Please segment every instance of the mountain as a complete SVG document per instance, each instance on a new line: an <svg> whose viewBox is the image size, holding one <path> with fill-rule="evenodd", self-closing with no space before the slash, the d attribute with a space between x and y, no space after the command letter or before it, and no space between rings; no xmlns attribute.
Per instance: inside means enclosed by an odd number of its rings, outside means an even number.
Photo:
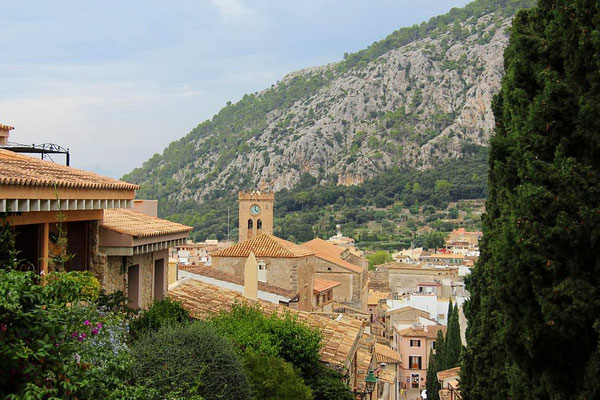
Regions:
<svg viewBox="0 0 600 400"><path fill-rule="evenodd" d="M207 200L230 195L240 189L267 188L277 191L294 188L307 173L320 185L343 185L360 184L392 170L428 170L444 164L447 160L460 159L477 147L486 145L494 123L490 105L494 95L499 90L503 69L503 51L507 44L511 20L516 10L532 5L532 0L477 0L462 8L454 8L450 12L409 28L403 28L358 53L346 54L340 62L293 72L271 87L259 93L247 94L235 104L230 103L211 119L200 124L183 138L170 144L161 155L157 154L122 179L142 185L138 195L143 198L159 198L161 216L192 209Z"/></svg>

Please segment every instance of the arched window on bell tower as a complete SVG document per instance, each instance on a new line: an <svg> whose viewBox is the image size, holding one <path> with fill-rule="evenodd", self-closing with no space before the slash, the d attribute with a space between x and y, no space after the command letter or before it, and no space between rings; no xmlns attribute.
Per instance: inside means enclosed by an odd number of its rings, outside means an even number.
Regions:
<svg viewBox="0 0 600 400"><path fill-rule="evenodd" d="M260 232L262 229L262 221L263 220L259 219L257 221L257 230Z"/></svg>
<svg viewBox="0 0 600 400"><path fill-rule="evenodd" d="M248 228L249 230L253 229L253 221L252 219L248 219Z"/></svg>

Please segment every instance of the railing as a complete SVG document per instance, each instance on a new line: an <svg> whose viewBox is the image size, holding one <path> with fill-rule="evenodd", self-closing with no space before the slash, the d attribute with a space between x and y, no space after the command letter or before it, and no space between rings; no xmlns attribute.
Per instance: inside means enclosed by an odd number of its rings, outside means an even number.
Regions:
<svg viewBox="0 0 600 400"><path fill-rule="evenodd" d="M459 391L456 389L450 384L448 384L448 389L450 393L450 399L453 400L462 400L462 396L461 396Z"/></svg>

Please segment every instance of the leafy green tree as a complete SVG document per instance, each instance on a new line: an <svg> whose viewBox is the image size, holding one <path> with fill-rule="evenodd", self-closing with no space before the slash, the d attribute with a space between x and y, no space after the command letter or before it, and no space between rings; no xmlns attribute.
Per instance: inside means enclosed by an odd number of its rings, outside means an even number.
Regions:
<svg viewBox="0 0 600 400"><path fill-rule="evenodd" d="M468 344L461 373L461 388L465 399L517 399L566 398L591 399L600 397L600 382L598 375L600 364L600 216L600 117L600 3L594 0L563 1L539 0L536 8L520 12L514 19L510 42L505 52L505 75L500 92L493 103L497 129L491 140L489 183L490 192L483 221L484 236L481 246L481 256L468 282L471 298L465 309L469 324L467 335Z"/></svg>
<svg viewBox="0 0 600 400"><path fill-rule="evenodd" d="M210 320L220 332L230 339L239 350L251 348L264 354L282 357L282 358L301 370L304 377L319 363L319 354L321 335L319 331L297 320L296 316L289 314L281 316L274 314L267 316L257 307L245 305L236 305L230 310L216 315Z"/></svg>
<svg viewBox="0 0 600 400"><path fill-rule="evenodd" d="M434 231L430 232L425 235L424 243L423 244L425 248L430 249L435 249L444 247L445 240L445 236L442 232Z"/></svg>
<svg viewBox="0 0 600 400"><path fill-rule="evenodd" d="M262 354L249 348L243 353L244 365L247 371L248 379L253 391L254 398L268 400L312 400L313 398L311 389L307 386L297 370L294 369L293 365L278 357Z"/></svg>
<svg viewBox="0 0 600 400"><path fill-rule="evenodd" d="M366 257L369 262L369 268L374 268L374 266L382 264L393 261L393 258L389 252L384 250L380 250L366 256Z"/></svg>

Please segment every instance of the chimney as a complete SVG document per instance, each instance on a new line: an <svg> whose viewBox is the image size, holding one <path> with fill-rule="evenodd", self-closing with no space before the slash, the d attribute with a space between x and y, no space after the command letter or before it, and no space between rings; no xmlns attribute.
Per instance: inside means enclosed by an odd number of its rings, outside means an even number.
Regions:
<svg viewBox="0 0 600 400"><path fill-rule="evenodd" d="M0 146L4 146L8 144L8 138L11 130L15 129L13 127L1 124L0 125Z"/></svg>
<svg viewBox="0 0 600 400"><path fill-rule="evenodd" d="M247 259L245 264L244 283L243 295L247 298L253 300L257 300L258 284L258 278L257 274L258 266L254 253L251 251Z"/></svg>

